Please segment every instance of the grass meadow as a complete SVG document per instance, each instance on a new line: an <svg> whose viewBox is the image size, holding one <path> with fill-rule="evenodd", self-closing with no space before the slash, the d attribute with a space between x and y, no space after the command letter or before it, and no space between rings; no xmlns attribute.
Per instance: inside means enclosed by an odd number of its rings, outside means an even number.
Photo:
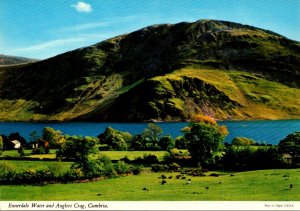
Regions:
<svg viewBox="0 0 300 211"><path fill-rule="evenodd" d="M201 200L206 201L216 200L225 201L297 201L300 197L300 169L279 169L277 170L264 170L241 172L217 172L222 175L217 177L209 175L216 172L207 172L205 177L193 177L189 176L185 179L176 179L175 177L179 173L153 173L145 172L139 175L133 176L126 176L85 183L51 184L42 186L34 185L1 185L1 200L17 201L24 200L61 200L65 201L72 200L118 201L197 201ZM166 179L167 183L163 185L161 183L162 179L158 178L163 174L168 177L172 175L172 179ZM187 179L191 178L191 184L186 184ZM294 187L290 190L290 184Z"/></svg>
<svg viewBox="0 0 300 211"><path fill-rule="evenodd" d="M101 151L101 154L107 155L111 160L121 160L119 159L126 157L127 155L128 159L133 160L139 157L143 158L144 155L156 155L159 160L162 160L165 154L169 152L166 151ZM39 154L33 155L31 154L32 150L24 150L25 154L25 157L35 158L44 159L42 158L55 159L56 157L56 151L55 149L51 149L49 153L50 154ZM20 156L17 150L5 150L0 157L1 160L1 157L20 157Z"/></svg>

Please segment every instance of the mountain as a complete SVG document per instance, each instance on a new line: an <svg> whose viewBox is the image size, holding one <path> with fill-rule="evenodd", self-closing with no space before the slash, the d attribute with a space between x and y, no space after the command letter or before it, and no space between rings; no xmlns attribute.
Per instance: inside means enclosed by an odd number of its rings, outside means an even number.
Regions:
<svg viewBox="0 0 300 211"><path fill-rule="evenodd" d="M166 24L150 26L134 32L112 38L88 47L79 49L59 55L49 59L18 67L0 69L0 120L29 121L120 121L185 121L190 119L194 114L199 113L210 115L218 119L287 119L300 117L300 43L292 40L270 31L246 25L224 21L210 20L200 20L193 23Z"/></svg>
<svg viewBox="0 0 300 211"><path fill-rule="evenodd" d="M28 63L33 62L38 60L32 59L21 57L9 56L0 54L0 66L9 65L14 65Z"/></svg>

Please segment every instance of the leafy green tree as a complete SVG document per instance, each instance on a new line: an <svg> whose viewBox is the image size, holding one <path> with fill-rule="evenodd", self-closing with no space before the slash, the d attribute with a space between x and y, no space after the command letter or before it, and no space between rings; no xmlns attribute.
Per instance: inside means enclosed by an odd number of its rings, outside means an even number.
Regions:
<svg viewBox="0 0 300 211"><path fill-rule="evenodd" d="M7 136L3 135L1 135L1 136L3 143L3 149L10 150L14 149L14 144L9 140Z"/></svg>
<svg viewBox="0 0 300 211"><path fill-rule="evenodd" d="M138 134L136 135L134 135L131 140L130 143L130 149L133 150L144 150L146 147L146 140L141 136L143 135Z"/></svg>
<svg viewBox="0 0 300 211"><path fill-rule="evenodd" d="M253 145L256 143L254 140L244 137L235 137L232 141L232 145L240 146L244 146Z"/></svg>
<svg viewBox="0 0 300 211"><path fill-rule="evenodd" d="M300 155L300 131L298 131L288 135L287 137L280 141L279 145L278 145L280 153L287 153L291 155L295 163L295 158L298 162L299 161Z"/></svg>
<svg viewBox="0 0 300 211"><path fill-rule="evenodd" d="M153 149L158 149L159 147L158 145L159 139L163 132L162 128L157 125L153 123L149 123L147 127L148 128L145 128L142 134L142 137L151 145L147 147L151 147Z"/></svg>
<svg viewBox="0 0 300 211"><path fill-rule="evenodd" d="M36 141L38 138L37 131L34 131L29 134L29 135L32 142L36 142Z"/></svg>
<svg viewBox="0 0 300 211"><path fill-rule="evenodd" d="M204 123L203 121L198 123L190 123L190 130L186 132L184 136L187 141L188 139L189 145L188 149L193 159L198 162L202 165L207 165L215 163L217 157L221 157L223 150L223 144L225 136L219 129L218 125Z"/></svg>
<svg viewBox="0 0 300 211"><path fill-rule="evenodd" d="M158 144L162 150L169 150L174 148L175 146L175 140L169 135L162 137L158 143Z"/></svg>
<svg viewBox="0 0 300 211"><path fill-rule="evenodd" d="M65 159L69 159L74 161L72 168L79 169L84 173L86 177L91 177L96 176L97 172L100 172L100 168L96 160L95 161L96 154L98 151L96 147L97 142L97 138L87 137L83 138L76 136L70 136L62 146L57 152L57 158L61 159L61 160Z"/></svg>
<svg viewBox="0 0 300 211"><path fill-rule="evenodd" d="M127 133L128 132L123 132L116 130L111 127L108 127L104 132L97 137L100 139L100 143L102 144L106 144L109 148L111 150L127 150L128 148L128 141L129 143L132 137L131 134Z"/></svg>
<svg viewBox="0 0 300 211"><path fill-rule="evenodd" d="M188 147L188 141L182 136L178 136L177 138L176 136L175 143L175 147L178 149L187 149Z"/></svg>
<svg viewBox="0 0 300 211"><path fill-rule="evenodd" d="M77 136L70 136L62 146L57 152L57 157L61 158L62 159L68 159L73 160L77 162L80 162L88 159L89 154L95 154L97 151L95 147L96 145L96 141L92 139L79 137Z"/></svg>
<svg viewBox="0 0 300 211"><path fill-rule="evenodd" d="M50 127L46 127L43 129L42 136L43 140L48 141L49 143L50 148L60 148L62 144L66 141L64 136L63 136L61 131L59 130L54 130L54 129Z"/></svg>

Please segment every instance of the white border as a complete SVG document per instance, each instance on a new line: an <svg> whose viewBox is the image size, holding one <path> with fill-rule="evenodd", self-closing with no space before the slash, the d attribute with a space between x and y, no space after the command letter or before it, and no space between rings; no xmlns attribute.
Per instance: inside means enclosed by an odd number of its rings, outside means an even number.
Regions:
<svg viewBox="0 0 300 211"><path fill-rule="evenodd" d="M136 201L132 202L108 201L1 201L0 208L1 211L4 210L296 210L300 211L300 201L213 201L209 202L207 201L203 202L195 201L186 201L182 202L176 201Z"/></svg>

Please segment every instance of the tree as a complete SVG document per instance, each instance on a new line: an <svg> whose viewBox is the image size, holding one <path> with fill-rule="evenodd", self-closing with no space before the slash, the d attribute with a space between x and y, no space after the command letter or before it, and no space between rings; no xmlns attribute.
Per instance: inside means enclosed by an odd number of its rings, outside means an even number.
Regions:
<svg viewBox="0 0 300 211"><path fill-rule="evenodd" d="M174 148L175 146L175 140L169 135L165 135L167 136L162 137L158 143L158 144L162 150L169 150Z"/></svg>
<svg viewBox="0 0 300 211"><path fill-rule="evenodd" d="M256 142L254 140L244 137L235 137L232 141L232 145L241 146L245 146L254 145Z"/></svg>
<svg viewBox="0 0 300 211"><path fill-rule="evenodd" d="M288 135L287 137L280 141L279 145L278 145L280 153L287 153L291 155L293 159L293 162L300 158L300 131L298 131Z"/></svg>
<svg viewBox="0 0 300 211"><path fill-rule="evenodd" d="M10 150L14 149L14 144L9 140L7 136L3 135L1 135L3 143L3 149Z"/></svg>
<svg viewBox="0 0 300 211"><path fill-rule="evenodd" d="M48 141L49 143L50 148L60 148L62 144L66 141L64 136L63 136L61 131L59 130L54 130L54 129L50 127L46 127L43 129L42 136L42 137L44 141Z"/></svg>
<svg viewBox="0 0 300 211"><path fill-rule="evenodd" d="M142 134L142 136L152 147L152 149L157 149L158 147L158 143L159 139L162 134L163 133L162 128L157 125L153 123L149 123L147 127L148 128L145 128Z"/></svg>
<svg viewBox="0 0 300 211"><path fill-rule="evenodd" d="M129 133L116 130L111 127L108 127L104 132L97 137L100 139L100 143L102 144L106 144L110 150L126 150L128 149L128 145L127 142L131 142L130 141L132 137Z"/></svg>
<svg viewBox="0 0 300 211"><path fill-rule="evenodd" d="M187 131L184 136L186 140L188 140L189 144L188 149L193 159L198 162L202 165L207 165L215 163L217 157L221 157L223 150L223 144L225 137L225 135L221 133L217 124L210 124L203 122L197 123L190 123L190 131Z"/></svg>
<svg viewBox="0 0 300 211"><path fill-rule="evenodd" d="M186 139L182 136L178 136L177 138L176 136L175 143L175 147L178 149L187 149L188 147L188 143Z"/></svg>
<svg viewBox="0 0 300 211"><path fill-rule="evenodd" d="M133 150L144 150L146 147L146 140L141 136L143 135L138 134L136 135L134 135L130 141L130 149Z"/></svg>
<svg viewBox="0 0 300 211"><path fill-rule="evenodd" d="M87 176L87 175L91 175L91 173L95 173L95 169L97 164L94 161L94 156L98 151L96 147L97 139L92 137L87 137L83 138L76 136L70 136L57 152L57 158L62 159L69 159L74 161L74 166L73 164L72 168L76 168L82 170L83 173Z"/></svg>

